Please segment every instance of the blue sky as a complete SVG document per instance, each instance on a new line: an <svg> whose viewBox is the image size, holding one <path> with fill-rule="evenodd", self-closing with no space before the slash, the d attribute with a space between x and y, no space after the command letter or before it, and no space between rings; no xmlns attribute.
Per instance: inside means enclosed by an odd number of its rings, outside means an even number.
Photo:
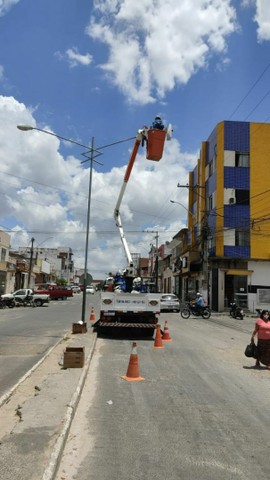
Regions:
<svg viewBox="0 0 270 480"><path fill-rule="evenodd" d="M37 246L69 246L73 249L76 266L83 267L89 170L87 164L81 165L81 149L42 133L17 131L16 124L27 124L56 133L88 146L93 136L96 148L135 136L138 129L150 124L157 113L162 115L166 124L172 123L174 131L172 141L166 143L163 160L156 164L146 161L144 149L140 150L121 208L122 218L131 251L147 257L150 244L155 242L153 233L144 233L145 228L159 232L159 244L169 240L186 224L186 208L169 202L172 198L187 207L187 190L178 188L176 183L186 184L188 171L194 168L202 141L206 140L217 123L223 120L270 121L270 69L269 65L270 17L270 4L268 0L169 0L165 3L159 0L146 0L141 4L126 0L81 1L73 0L0 0L0 226L12 234L12 246L28 246L33 236ZM128 141L105 149L101 158L102 166L96 165L93 174L89 247L89 271L97 278L103 278L107 272L125 268L125 257L113 218L113 211L121 186L132 143Z"/></svg>

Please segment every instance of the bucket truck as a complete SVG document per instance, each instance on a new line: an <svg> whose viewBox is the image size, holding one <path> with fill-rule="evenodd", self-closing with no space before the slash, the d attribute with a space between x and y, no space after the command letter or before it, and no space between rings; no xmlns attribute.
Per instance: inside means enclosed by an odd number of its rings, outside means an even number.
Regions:
<svg viewBox="0 0 270 480"><path fill-rule="evenodd" d="M122 281L117 286L112 277L109 277L108 282L109 288L105 291L101 292L101 299L100 318L93 326L96 331L101 334L109 334L117 332L130 331L133 335L135 332L152 337L158 321L157 315L160 315L160 295L157 293L151 293L143 292L143 287L140 283L140 278L136 277L136 273L129 247L125 236L120 213L120 208L138 151L141 144L143 146L146 142L146 160L159 161L162 157L165 139L170 140L172 131L171 124L165 129L150 128L146 127L139 130L135 138L134 144L126 170L122 186L114 210L114 218L119 231L127 262L127 266L122 277Z"/></svg>

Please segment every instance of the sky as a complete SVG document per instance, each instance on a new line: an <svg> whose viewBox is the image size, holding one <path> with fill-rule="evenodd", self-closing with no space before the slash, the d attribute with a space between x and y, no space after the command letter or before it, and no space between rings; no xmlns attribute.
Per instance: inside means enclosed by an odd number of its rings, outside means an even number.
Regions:
<svg viewBox="0 0 270 480"><path fill-rule="evenodd" d="M265 0L146 0L139 2L128 0L26 0L0 0L0 228L11 235L11 248L29 247L34 237L34 248L67 246L73 249L75 267L84 268L90 164L82 154L87 150L79 145L59 139L57 135L85 146L93 145L103 153L93 162L88 253L88 270L95 279L103 279L110 273L126 268L126 259L113 213L123 181L135 137L144 124L150 127L155 115L161 115L165 125L173 124L173 138L165 143L164 154L160 162L146 160L145 146L140 148L120 209L125 234L131 252L147 257L152 244L169 242L187 222L188 189L176 186L187 184L189 171L196 165L202 141L206 140L218 123L224 120L270 122L270 1ZM35 130L24 132L17 129L17 125L28 125L55 134L51 135Z"/></svg>

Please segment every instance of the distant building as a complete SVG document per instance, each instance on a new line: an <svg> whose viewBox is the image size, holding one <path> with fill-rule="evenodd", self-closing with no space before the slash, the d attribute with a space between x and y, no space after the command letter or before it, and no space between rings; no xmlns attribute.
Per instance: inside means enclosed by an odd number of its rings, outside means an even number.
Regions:
<svg viewBox="0 0 270 480"><path fill-rule="evenodd" d="M0 230L0 294L8 293L14 289L15 276L16 268L16 262L10 256L10 235L4 231Z"/></svg>
<svg viewBox="0 0 270 480"><path fill-rule="evenodd" d="M33 247L33 266L38 266L39 268L38 272L35 277L35 284L41 283L54 282L58 279L62 279L68 284L73 283L74 277L74 264L72 259L73 253L71 247L45 248L37 247ZM31 248L19 247L18 252L29 258L31 254Z"/></svg>

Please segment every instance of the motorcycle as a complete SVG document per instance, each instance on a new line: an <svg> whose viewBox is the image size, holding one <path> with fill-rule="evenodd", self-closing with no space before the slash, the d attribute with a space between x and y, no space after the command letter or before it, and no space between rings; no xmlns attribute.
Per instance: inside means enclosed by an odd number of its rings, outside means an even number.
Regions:
<svg viewBox="0 0 270 480"><path fill-rule="evenodd" d="M36 307L36 303L34 302L33 297L32 295L28 295L24 298L16 298L15 296L15 305L18 306L22 306L26 307L27 306Z"/></svg>
<svg viewBox="0 0 270 480"><path fill-rule="evenodd" d="M4 298L0 297L0 309L6 308L6 307L10 308L14 308L15 306L15 302L13 298Z"/></svg>
<svg viewBox="0 0 270 480"><path fill-rule="evenodd" d="M181 311L181 317L185 319L187 319L192 315L206 319L210 318L211 314L211 309L207 306L202 306L198 309L194 303L193 302L189 302Z"/></svg>
<svg viewBox="0 0 270 480"><path fill-rule="evenodd" d="M243 309L240 307L234 302L230 303L230 316L234 318L235 319L243 319L245 315Z"/></svg>

